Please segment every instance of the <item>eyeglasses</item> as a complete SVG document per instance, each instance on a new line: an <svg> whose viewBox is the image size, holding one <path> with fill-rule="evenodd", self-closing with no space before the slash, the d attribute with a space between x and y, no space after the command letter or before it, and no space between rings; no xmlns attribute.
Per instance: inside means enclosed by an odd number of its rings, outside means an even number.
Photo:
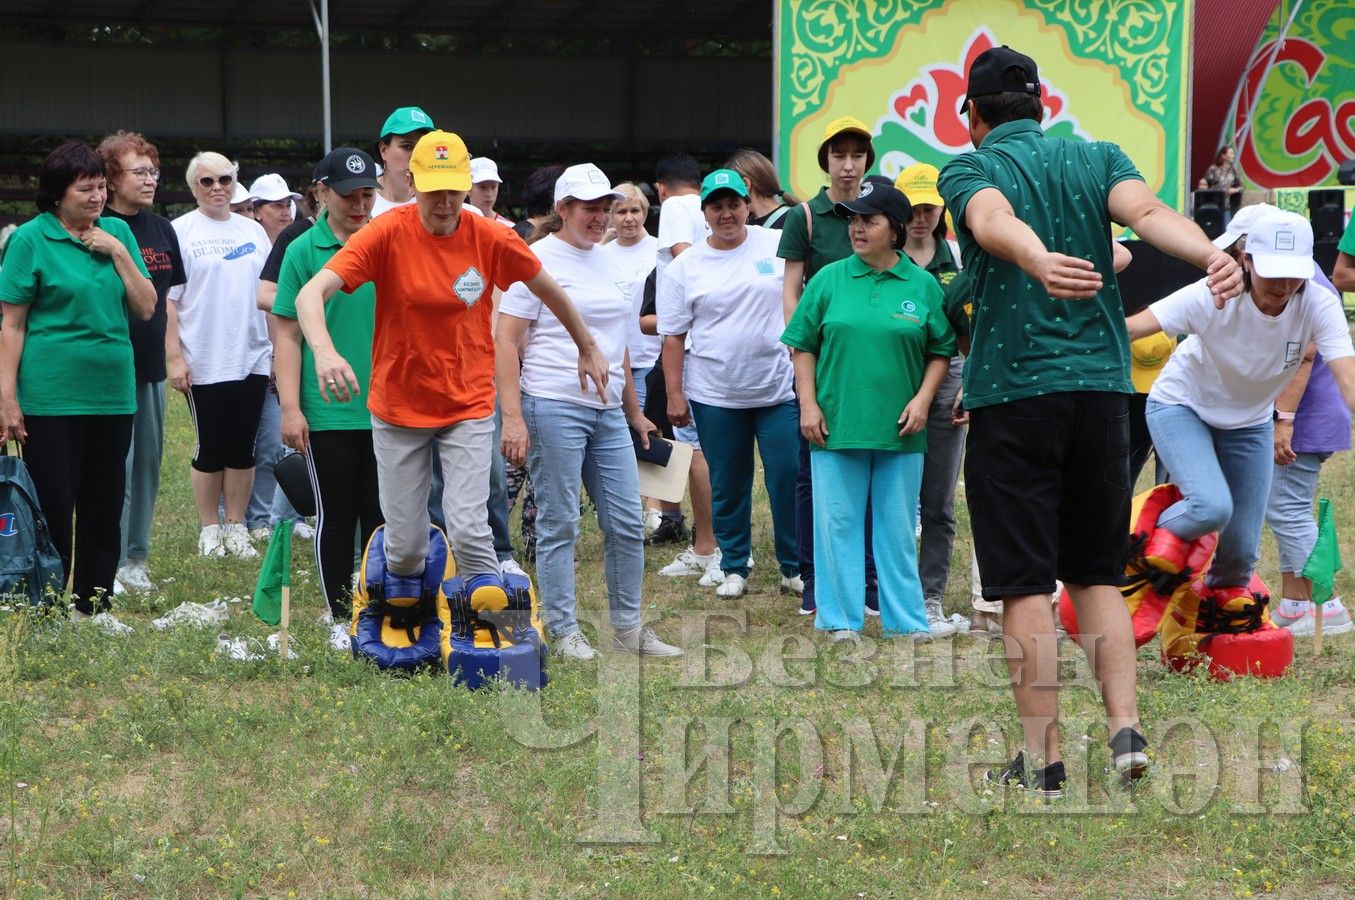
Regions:
<svg viewBox="0 0 1355 900"><path fill-rule="evenodd" d="M228 187L234 182L234 176L230 174L225 174L217 177L209 176L202 176L197 180L199 185L206 189L211 189L214 185L219 184L223 187Z"/></svg>
<svg viewBox="0 0 1355 900"><path fill-rule="evenodd" d="M139 180L145 180L149 179L159 182L161 174L159 168L151 168L142 167L130 170L129 173Z"/></svg>

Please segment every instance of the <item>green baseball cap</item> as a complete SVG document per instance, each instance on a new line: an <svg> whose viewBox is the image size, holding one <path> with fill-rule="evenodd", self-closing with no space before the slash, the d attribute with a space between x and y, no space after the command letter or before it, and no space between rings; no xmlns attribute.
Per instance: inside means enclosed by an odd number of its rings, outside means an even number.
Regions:
<svg viewBox="0 0 1355 900"><path fill-rule="evenodd" d="M707 175L701 184L700 199L703 207L711 196L722 191L730 191L746 199L749 195L748 187L741 175L732 169L722 168L714 171Z"/></svg>
<svg viewBox="0 0 1355 900"><path fill-rule="evenodd" d="M408 134L414 132L435 130L436 126L431 118L420 107L414 106L398 108L391 113L385 121L379 135L379 139L383 140L390 135L397 134Z"/></svg>

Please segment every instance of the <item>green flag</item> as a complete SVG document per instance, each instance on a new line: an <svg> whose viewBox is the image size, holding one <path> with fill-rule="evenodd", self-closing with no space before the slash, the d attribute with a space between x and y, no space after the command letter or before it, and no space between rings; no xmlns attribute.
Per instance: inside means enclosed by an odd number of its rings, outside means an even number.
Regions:
<svg viewBox="0 0 1355 900"><path fill-rule="evenodd" d="M276 626L281 620L282 587L290 585L291 544L293 521L285 518L275 525L262 564L254 595L253 608L256 615L266 624Z"/></svg>
<svg viewBox="0 0 1355 900"><path fill-rule="evenodd" d="M1312 595L1314 603L1323 604L1335 595L1335 575L1343 568L1333 513L1329 499L1323 498L1318 501L1318 536L1316 544L1304 566L1301 575L1312 581Z"/></svg>

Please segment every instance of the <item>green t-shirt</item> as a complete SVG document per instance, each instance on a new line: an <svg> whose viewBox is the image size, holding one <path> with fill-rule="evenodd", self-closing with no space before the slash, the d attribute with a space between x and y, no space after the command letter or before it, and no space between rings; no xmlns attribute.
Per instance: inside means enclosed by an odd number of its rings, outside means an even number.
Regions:
<svg viewBox="0 0 1355 900"><path fill-rule="evenodd" d="M902 254L894 267L879 273L854 255L824 267L807 288L781 339L788 346L817 355L816 394L829 432L826 450L859 449L926 452L926 431L900 438L897 425L900 413L920 387L928 357L952 357L956 350L956 339L942 312L942 292L936 281Z"/></svg>
<svg viewBox="0 0 1355 900"><path fill-rule="evenodd" d="M136 412L135 377L124 286L111 257L91 250L65 230L54 213L46 212L17 228L8 242L0 274L0 302L28 306L26 332L17 377L18 400L25 415L118 415ZM124 245L141 273L149 279L138 245L127 223L115 217L100 217L95 224Z"/></svg>
<svg viewBox="0 0 1355 900"><path fill-rule="evenodd" d="M953 158L940 173L939 190L956 223L965 270L973 274L975 299L971 327L971 350L964 377L964 403L970 409L1050 393L1089 391L1131 393L1129 345L1122 302L1112 264L1108 195L1114 184L1141 176L1118 146L1105 142L1080 142L1047 138L1036 121L1020 120L994 127L976 151ZM1004 194L1019 219L1028 224L1049 250L1092 261L1105 286L1095 299L1074 301L1054 300L1015 264L990 255L979 246L965 222L966 204L978 191L994 187Z"/></svg>
<svg viewBox="0 0 1355 900"><path fill-rule="evenodd" d="M968 337L970 324L973 307L973 280L967 269L956 274L944 288L944 314L958 337Z"/></svg>
<svg viewBox="0 0 1355 900"><path fill-rule="evenodd" d="M361 393L347 402L327 401L320 397L312 349L302 340L300 404L311 431L371 430L371 422L365 399L370 385L376 296L375 285L369 281L351 294L339 290L324 306L327 327L335 348L354 370ZM327 210L319 216L313 226L289 245L285 253L278 279L278 288L272 312L277 316L297 319L295 303L298 292L343 246L329 226Z"/></svg>
<svg viewBox="0 0 1355 900"><path fill-rule="evenodd" d="M1352 216L1338 245L1339 252L1355 257L1355 216Z"/></svg>
<svg viewBox="0 0 1355 900"><path fill-rule="evenodd" d="M854 255L847 229L848 221L837 213L825 187L807 203L813 218L812 236L807 230L804 205L795 206L785 216L777 257L804 262L806 284L826 265Z"/></svg>

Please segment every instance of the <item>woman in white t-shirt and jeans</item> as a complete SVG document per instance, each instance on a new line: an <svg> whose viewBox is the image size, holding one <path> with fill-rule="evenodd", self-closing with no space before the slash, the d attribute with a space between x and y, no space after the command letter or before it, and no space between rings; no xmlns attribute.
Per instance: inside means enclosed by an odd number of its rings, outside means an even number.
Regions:
<svg viewBox="0 0 1355 900"><path fill-rule="evenodd" d="M657 295L658 331L665 336L663 355L669 420L677 427L694 419L711 472L713 522L724 576L716 593L729 599L744 595L750 570L754 440L763 462L783 591L801 592L794 509L799 437L799 413L794 394L794 374L789 357L779 340L785 325L781 297L786 261L777 256L780 234L748 223L748 186L736 171L719 168L702 182L701 206L712 233L673 261L660 275ZM690 352L684 354L684 345L690 335Z"/></svg>
<svg viewBox="0 0 1355 900"><path fill-rule="evenodd" d="M243 521L254 480L255 440L271 366L271 349L264 313L255 306L259 276L272 246L261 224L229 210L238 167L216 152L202 152L191 158L186 177L198 208L172 221L183 253L187 283L169 289L167 309L167 373L171 386L186 394L198 443L191 465L191 481L201 525L198 551L205 556L256 557ZM224 493L225 518L222 524L218 505Z"/></svg>
<svg viewBox="0 0 1355 900"><path fill-rule="evenodd" d="M576 612L575 551L579 522L579 485L582 480L594 502L604 542L604 563L615 648L652 656L678 656L683 651L662 641L640 618L644 563L643 534L636 456L628 425L647 439L654 427L641 413L631 375L626 341L633 303L618 285L618 272L610 255L595 247L605 235L612 201L623 198L595 165L585 164L568 167L555 184L555 214L540 227L549 233L531 246L544 268L568 294L609 362L610 376L603 392L588 391L579 373L577 349L558 319L527 289L515 285L502 296L496 333L498 390L503 419L502 450L510 465L527 463L537 499L537 588L557 655L583 661L597 655L579 628Z"/></svg>
<svg viewBox="0 0 1355 900"><path fill-rule="evenodd" d="M1203 279L1178 291L1127 319L1131 341L1158 332L1186 335L1149 392L1146 415L1154 446L1184 497L1162 513L1144 554L1164 569L1181 571L1188 543L1215 530L1220 533L1217 549L1206 583L1220 604L1245 594L1259 555L1259 543L1273 468L1273 403L1293 376L1311 341L1322 352L1347 404L1355 409L1355 354L1339 297L1313 281L1312 238L1310 222L1294 213L1278 212L1252 223L1245 243L1245 293L1218 310Z"/></svg>

